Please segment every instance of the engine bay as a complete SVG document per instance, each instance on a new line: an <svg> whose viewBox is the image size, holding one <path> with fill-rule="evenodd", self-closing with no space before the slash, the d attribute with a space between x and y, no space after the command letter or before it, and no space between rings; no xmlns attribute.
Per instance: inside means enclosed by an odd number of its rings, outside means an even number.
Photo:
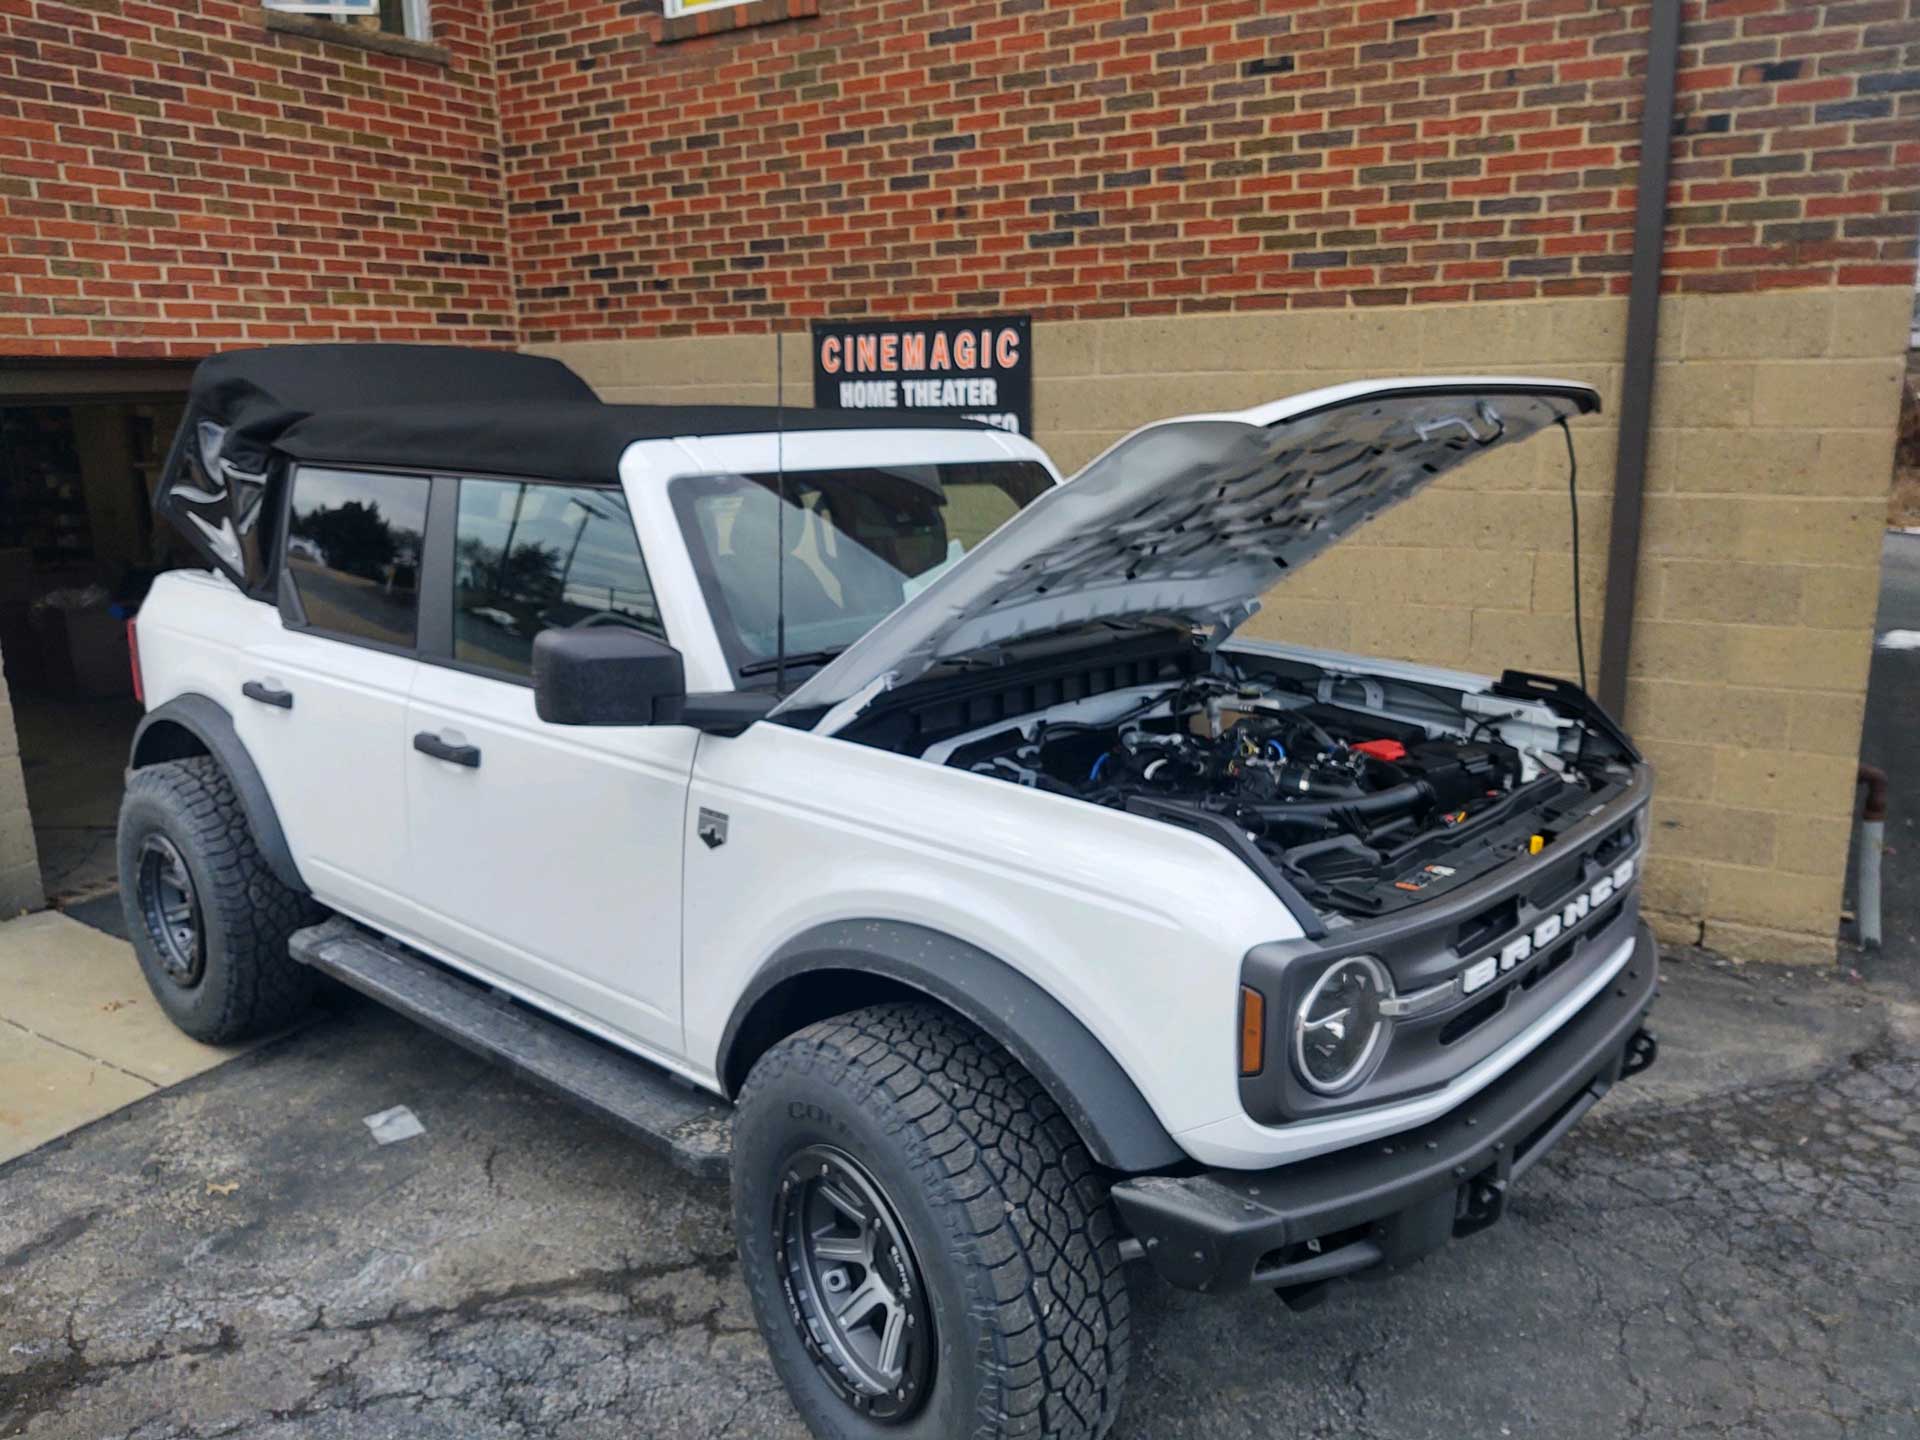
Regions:
<svg viewBox="0 0 1920 1440"><path fill-rule="evenodd" d="M923 759L1201 831L1272 868L1332 926L1386 914L1454 890L1518 856L1539 853L1562 831L1626 788L1631 757L1608 736L1540 699L1322 671L1307 664L1238 661L1162 685L1137 686L1060 704L946 738L925 748Z"/></svg>

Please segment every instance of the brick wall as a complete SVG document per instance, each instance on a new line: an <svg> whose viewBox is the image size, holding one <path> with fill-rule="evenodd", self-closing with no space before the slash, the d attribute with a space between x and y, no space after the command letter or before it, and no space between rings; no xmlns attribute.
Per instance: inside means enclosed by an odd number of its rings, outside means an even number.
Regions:
<svg viewBox="0 0 1920 1440"><path fill-rule="evenodd" d="M235 0L161 4L126 0L0 0L0 354L192 354L232 345L302 339L415 339L507 344L514 338L484 0L437 0L432 10L439 54L416 58L267 30L262 6Z"/></svg>
<svg viewBox="0 0 1920 1440"><path fill-rule="evenodd" d="M533 342L741 330L817 315L1009 308L1054 318L1604 295L1626 286L1647 7L1610 0L1378 0L1350 4L1085 0L1054 4L830 3L818 17L661 45L656 6L502 0L498 52L523 333ZM1698 0L1688 5L1669 265L1677 289L1707 291L1910 282L1920 155L1920 7L1912 0Z"/></svg>

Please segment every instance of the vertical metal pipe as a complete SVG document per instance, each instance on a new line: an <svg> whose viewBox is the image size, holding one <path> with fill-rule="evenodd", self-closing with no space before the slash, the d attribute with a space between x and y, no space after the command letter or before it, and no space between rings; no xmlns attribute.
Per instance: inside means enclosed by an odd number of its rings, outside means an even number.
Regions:
<svg viewBox="0 0 1920 1440"><path fill-rule="evenodd" d="M1657 339L1680 33L1680 0L1653 0L1641 132L1634 244L1601 643L1599 701L1618 718L1624 716L1634 612Z"/></svg>
<svg viewBox="0 0 1920 1440"><path fill-rule="evenodd" d="M1882 862L1889 781L1885 770L1863 763L1858 766L1857 783L1866 787L1858 840L1858 867L1856 881L1856 908L1859 938L1863 948L1878 949L1882 942Z"/></svg>

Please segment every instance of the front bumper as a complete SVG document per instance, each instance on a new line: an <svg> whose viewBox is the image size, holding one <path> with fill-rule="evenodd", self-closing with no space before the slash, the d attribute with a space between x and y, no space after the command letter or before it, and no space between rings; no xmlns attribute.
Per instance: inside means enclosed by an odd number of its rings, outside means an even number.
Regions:
<svg viewBox="0 0 1920 1440"><path fill-rule="evenodd" d="M1213 1292L1256 1286L1271 1287L1296 1300L1312 1297L1331 1279L1392 1271L1500 1218L1507 1187L1540 1159L1617 1080L1651 1065L1657 1046L1643 1024L1657 993L1657 944L1645 923L1639 925L1632 957L1612 984L1509 1072L1448 1114L1419 1128L1268 1171L1212 1170L1186 1177L1143 1176L1119 1183L1111 1192L1119 1214L1144 1256L1167 1281L1182 1288Z"/></svg>

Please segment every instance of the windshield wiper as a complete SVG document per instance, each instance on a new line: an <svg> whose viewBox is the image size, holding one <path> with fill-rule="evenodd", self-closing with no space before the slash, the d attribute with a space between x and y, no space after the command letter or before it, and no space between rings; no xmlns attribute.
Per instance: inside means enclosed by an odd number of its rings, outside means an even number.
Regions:
<svg viewBox="0 0 1920 1440"><path fill-rule="evenodd" d="M838 647L830 649L790 653L784 656L748 662L737 667L737 673L743 677L776 672L782 666L823 666L839 656L846 647Z"/></svg>

